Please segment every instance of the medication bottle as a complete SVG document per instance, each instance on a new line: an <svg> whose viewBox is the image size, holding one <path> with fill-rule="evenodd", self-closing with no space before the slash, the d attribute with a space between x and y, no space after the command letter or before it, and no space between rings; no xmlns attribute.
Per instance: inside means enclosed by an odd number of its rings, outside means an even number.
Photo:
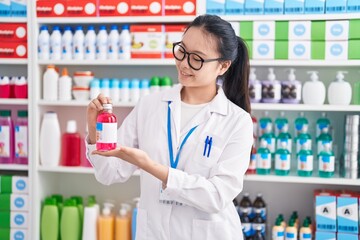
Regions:
<svg viewBox="0 0 360 240"><path fill-rule="evenodd" d="M62 75L59 79L59 100L62 101L70 101L72 98L72 78L68 75L68 71L67 68L63 68L62 71Z"/></svg>
<svg viewBox="0 0 360 240"><path fill-rule="evenodd" d="M15 98L17 98L26 99L28 96L28 87L27 80L25 76L20 76L22 77L17 77L14 84L14 92Z"/></svg>
<svg viewBox="0 0 360 240"><path fill-rule="evenodd" d="M96 131L96 149L100 151L106 151L111 150L116 148L117 140L117 119L115 115L113 114L112 109L113 109L111 104L103 104L103 109L102 113L99 114L97 118Z"/></svg>
<svg viewBox="0 0 360 240"><path fill-rule="evenodd" d="M240 216L244 214L244 212L247 212L250 218L252 219L253 215L253 211L252 204L251 200L249 196L249 193L245 192L243 195L242 199L240 200L238 212Z"/></svg>
<svg viewBox="0 0 360 240"><path fill-rule="evenodd" d="M304 113L302 112L300 112L300 116L295 119L295 125L296 137L301 133L307 133L308 131L309 123L307 119L307 118L304 117Z"/></svg>
<svg viewBox="0 0 360 240"><path fill-rule="evenodd" d="M11 119L11 111L9 110L0 110L0 163L13 163L14 144L14 134L13 123Z"/></svg>
<svg viewBox="0 0 360 240"><path fill-rule="evenodd" d="M77 131L77 126L76 121L72 120L71 120L67 122L67 127L66 132L62 135L61 154L61 165L66 166L80 166L81 162L80 151L81 141L81 137L79 133Z"/></svg>
<svg viewBox="0 0 360 240"><path fill-rule="evenodd" d="M15 122L15 150L14 163L19 164L28 164L28 115L28 111L26 110L19 110L17 114L17 118Z"/></svg>
<svg viewBox="0 0 360 240"><path fill-rule="evenodd" d="M73 39L73 59L76 60L84 60L84 53L85 37L82 26L77 26L76 29Z"/></svg>
<svg viewBox="0 0 360 240"><path fill-rule="evenodd" d="M41 26L40 31L40 33L38 39L38 58L41 60L49 60L50 56L50 35L47 26Z"/></svg>
<svg viewBox="0 0 360 240"><path fill-rule="evenodd" d="M291 165L291 155L287 148L288 144L288 142L286 141L282 141L281 140L280 145L275 154L275 174L278 175L284 176L289 174Z"/></svg>
<svg viewBox="0 0 360 240"><path fill-rule="evenodd" d="M285 118L285 114L282 110L282 112L280 112L280 116L275 120L275 135L278 136L279 136L280 133L284 133L288 132L289 126L288 120L289 119Z"/></svg>
<svg viewBox="0 0 360 240"><path fill-rule="evenodd" d="M9 77L5 76L2 76L0 79L0 98L10 98L10 82Z"/></svg>
<svg viewBox="0 0 360 240"><path fill-rule="evenodd" d="M49 101L54 101L58 100L58 87L59 75L57 71L56 70L54 65L49 65L43 76L43 99Z"/></svg>
<svg viewBox="0 0 360 240"><path fill-rule="evenodd" d="M266 140L262 139L260 143L260 147L257 152L256 159L256 173L258 174L265 175L270 174L271 168L271 154L269 149L268 148L268 144Z"/></svg>
<svg viewBox="0 0 360 240"><path fill-rule="evenodd" d="M258 193L253 203L253 211L254 211L256 215L256 213L260 213L261 218L265 221L264 222L266 221L267 217L266 204L262 197L263 196L262 193Z"/></svg>
<svg viewBox="0 0 360 240"><path fill-rule="evenodd" d="M319 137L322 132L323 134L323 129L325 128L329 129L330 127L330 120L326 117L326 113L324 111L321 115L321 117L317 120L316 125L316 137Z"/></svg>
<svg viewBox="0 0 360 240"><path fill-rule="evenodd" d="M107 58L107 50L108 38L108 34L106 28L106 26L102 25L101 27L100 25L99 31L96 37L96 58L100 60L106 60Z"/></svg>
<svg viewBox="0 0 360 240"><path fill-rule="evenodd" d="M72 58L72 54L73 36L72 31L70 26L65 26L64 29L64 33L63 33L61 41L62 57L63 60L71 60Z"/></svg>
<svg viewBox="0 0 360 240"><path fill-rule="evenodd" d="M95 60L96 52L96 34L94 28L94 26L90 25L88 28L87 32L85 36L85 59L88 60Z"/></svg>
<svg viewBox="0 0 360 240"><path fill-rule="evenodd" d="M118 59L119 49L119 34L117 25L112 25L110 28L110 32L108 36L108 42L107 59L116 60Z"/></svg>
<svg viewBox="0 0 360 240"><path fill-rule="evenodd" d="M55 112L46 112L43 117L43 119L40 130L40 162L42 166L55 167L59 165L61 147L61 134L60 127L57 115Z"/></svg>
<svg viewBox="0 0 360 240"><path fill-rule="evenodd" d="M243 225L243 232L245 236L246 237L250 237L252 233L252 228L250 219L248 209L244 209L241 216L240 216L242 227Z"/></svg>
<svg viewBox="0 0 360 240"><path fill-rule="evenodd" d="M119 38L119 48L120 46L119 53L119 58L122 59L127 60L131 58L131 35L129 31L129 25L123 25L122 28Z"/></svg>
<svg viewBox="0 0 360 240"><path fill-rule="evenodd" d="M273 225L272 234L272 240L284 240L284 228L281 223L282 223L282 219L278 217L276 220L274 227Z"/></svg>
<svg viewBox="0 0 360 240"><path fill-rule="evenodd" d="M62 38L59 26L54 26L53 29L52 33L50 37L50 59L53 60L60 60L61 58L61 40Z"/></svg>
<svg viewBox="0 0 360 240"><path fill-rule="evenodd" d="M301 145L301 149L297 155L297 172L299 176L310 176L312 175L313 167L313 152L311 151L311 147L309 144L309 142L305 142L305 143Z"/></svg>
<svg viewBox="0 0 360 240"><path fill-rule="evenodd" d="M335 158L334 154L331 150L331 147L329 143L325 143L327 144L324 144L324 149L320 152L318 156L319 164L319 176L322 177L328 178L333 176L334 175L335 167Z"/></svg>

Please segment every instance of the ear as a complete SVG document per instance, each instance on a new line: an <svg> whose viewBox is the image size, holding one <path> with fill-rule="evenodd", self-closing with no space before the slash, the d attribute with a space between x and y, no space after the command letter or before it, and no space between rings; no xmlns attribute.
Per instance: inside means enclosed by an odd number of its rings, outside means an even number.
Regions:
<svg viewBox="0 0 360 240"><path fill-rule="evenodd" d="M227 70L228 70L231 64L231 61L229 60L225 60L227 61L221 61L220 64L220 74L218 75L224 75Z"/></svg>

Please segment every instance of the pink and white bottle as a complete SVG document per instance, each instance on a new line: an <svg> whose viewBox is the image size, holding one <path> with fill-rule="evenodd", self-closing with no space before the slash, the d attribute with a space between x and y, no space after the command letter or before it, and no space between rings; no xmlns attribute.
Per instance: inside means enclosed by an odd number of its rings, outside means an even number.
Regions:
<svg viewBox="0 0 360 240"><path fill-rule="evenodd" d="M26 110L19 110L17 116L17 118L15 122L15 150L14 163L19 164L28 164L28 111Z"/></svg>
<svg viewBox="0 0 360 240"><path fill-rule="evenodd" d="M0 163L13 163L14 149L14 133L13 124L11 118L11 111L9 110L0 110Z"/></svg>
<svg viewBox="0 0 360 240"><path fill-rule="evenodd" d="M117 142L117 120L116 116L112 113L112 104L103 104L103 112L99 114L97 118L96 131L96 149L100 151L106 151L111 150L116 148Z"/></svg>

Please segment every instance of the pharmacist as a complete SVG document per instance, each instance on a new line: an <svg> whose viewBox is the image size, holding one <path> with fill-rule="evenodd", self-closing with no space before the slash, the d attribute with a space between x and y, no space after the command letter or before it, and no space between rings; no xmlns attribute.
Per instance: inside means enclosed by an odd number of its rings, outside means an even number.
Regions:
<svg viewBox="0 0 360 240"><path fill-rule="evenodd" d="M140 169L141 192L139 207L137 215L136 240L150 239L155 240L211 239L218 240L242 239L242 230L240 220L232 201L243 189L243 176L248 166L253 137L253 127L250 115L250 102L248 92L249 59L247 50L243 40L236 36L233 29L229 23L214 15L200 15L189 25L180 42L174 43L173 48L179 84L170 89L142 97L118 130L118 148L107 152L96 151L96 117L102 110L102 104L112 102L101 94L89 103L87 110L87 121L89 129L87 140L88 157L94 167L96 179L103 184L108 185L119 182L125 182L131 177L135 170ZM216 85L221 78L222 86Z"/></svg>

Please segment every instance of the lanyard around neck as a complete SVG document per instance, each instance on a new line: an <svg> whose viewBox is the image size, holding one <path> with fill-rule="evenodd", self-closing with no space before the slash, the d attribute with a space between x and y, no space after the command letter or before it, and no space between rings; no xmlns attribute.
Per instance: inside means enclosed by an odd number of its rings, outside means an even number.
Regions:
<svg viewBox="0 0 360 240"><path fill-rule="evenodd" d="M171 168L175 168L176 170L179 160L180 154L184 145L189 137L197 127L198 125L190 129L181 143L178 151L176 155L175 161L174 159L172 142L171 125L171 112L170 105L171 101L169 101L168 104L167 124L168 142L168 146L170 162Z"/></svg>

